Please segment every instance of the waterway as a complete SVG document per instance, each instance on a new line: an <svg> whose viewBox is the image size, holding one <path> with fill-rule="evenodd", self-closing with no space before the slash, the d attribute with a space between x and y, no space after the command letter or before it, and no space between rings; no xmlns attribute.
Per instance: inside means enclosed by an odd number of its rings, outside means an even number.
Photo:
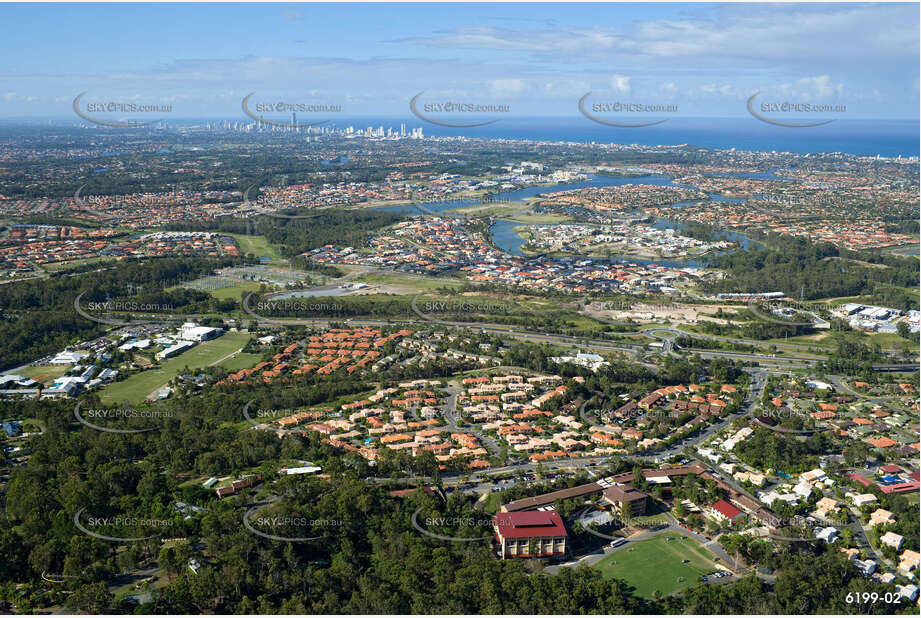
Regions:
<svg viewBox="0 0 921 618"><path fill-rule="evenodd" d="M659 175L633 176L629 177L592 175L589 180L571 183L564 183L548 186L532 186L496 193L494 201L518 202L544 194L561 191L612 186L645 185L692 188L674 183L670 177ZM380 210L414 215L436 213L483 204L483 199L458 199L447 201L425 202L419 206L412 204L375 208ZM528 225L500 218L491 225L490 234L495 245L507 253L522 257L521 247L525 242L512 228ZM651 264L677 268L700 268L706 266L707 258L682 260L660 259L646 259L634 257L580 258L595 261L618 263ZM722 238L740 243L741 248L748 249L759 244L740 233L727 231L721 234ZM787 180L774 175L779 169L760 173L744 174L731 174L735 177ZM658 218L653 225L659 229L673 228L680 232L683 224ZM742 203L745 198L725 197L711 193L708 198L712 201ZM668 207L677 208L698 203L700 201L686 201L673 204Z"/></svg>
<svg viewBox="0 0 921 618"><path fill-rule="evenodd" d="M521 249L524 239L513 229L527 224L508 220L496 220L490 228L493 243L500 249L510 254L518 256L525 256ZM706 266L708 261L706 257L677 260L666 258L659 258L649 259L630 256L625 256L606 258L590 258L577 255L574 259L588 259L595 262L649 264L681 269L688 268L702 268ZM757 242L740 233L725 231L720 234L721 239L737 242L744 249L761 246ZM682 223L657 218L651 226L657 229L674 229L680 233L683 227Z"/></svg>
<svg viewBox="0 0 921 618"><path fill-rule="evenodd" d="M589 180L570 183L563 183L552 185L535 185L497 193L494 197L495 201L517 202L543 194L562 191L613 186L638 185L646 184L659 186L678 187L668 176L656 175L625 177L601 176L591 175ZM422 214L426 211L437 212L484 204L484 200L478 199L456 199L458 200L426 202L421 204L424 211L414 204L410 204L376 208L375 210L412 214Z"/></svg>

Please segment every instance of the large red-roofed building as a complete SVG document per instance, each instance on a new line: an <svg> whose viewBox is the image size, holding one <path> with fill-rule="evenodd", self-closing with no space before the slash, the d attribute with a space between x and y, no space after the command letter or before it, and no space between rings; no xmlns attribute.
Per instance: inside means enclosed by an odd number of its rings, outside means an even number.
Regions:
<svg viewBox="0 0 921 618"><path fill-rule="evenodd" d="M745 514L743 512L725 500L719 500L710 507L709 514L714 518L718 520L725 520L733 523L737 518Z"/></svg>
<svg viewBox="0 0 921 618"><path fill-rule="evenodd" d="M885 494L897 493L895 494L918 491L921 486L918 481L911 481L907 482L899 483L888 485L879 485L879 489Z"/></svg>
<svg viewBox="0 0 921 618"><path fill-rule="evenodd" d="M528 511L499 513L493 519L493 526L499 546L498 553L501 558L539 558L560 557L566 555L568 534L560 516L556 511L548 510L544 511Z"/></svg>

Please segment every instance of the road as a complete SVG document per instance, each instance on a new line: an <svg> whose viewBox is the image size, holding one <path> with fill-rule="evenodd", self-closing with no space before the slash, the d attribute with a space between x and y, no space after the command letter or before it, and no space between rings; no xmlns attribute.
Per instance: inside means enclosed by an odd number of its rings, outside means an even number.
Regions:
<svg viewBox="0 0 921 618"><path fill-rule="evenodd" d="M608 340L537 332L509 326L483 323L440 320L422 313L416 305L417 295L412 302L412 308L420 319L384 320L362 319L348 319L344 321L355 326L385 327L397 325L418 326L428 323L452 327L472 329L522 341L574 347L585 350L599 352L617 352L629 354L641 364L652 371L658 371L658 367L651 363L638 361L646 347L640 344L616 344ZM721 350L690 348L683 348L683 352L696 354L705 359L728 358L759 363L766 366L797 368L813 367L818 362L816 358L802 358ZM243 309L251 319L282 325L302 325L320 328L328 327L330 323L344 320L334 319L269 318L255 313L246 305ZM158 315L141 315L145 319L123 325L142 324L154 320L188 320L203 317L196 314L172 314L168 316ZM915 371L918 366L914 364L873 365L873 371ZM641 334L656 331L673 332L676 336L691 333L667 328L657 328L634 334ZM765 342L741 339L731 339L737 342L752 345L765 345ZM711 336L694 335L699 338L707 338ZM648 335L656 340L661 337Z"/></svg>
<svg viewBox="0 0 921 618"><path fill-rule="evenodd" d="M741 338L704 334L687 331L672 327L669 330L676 333L680 336L692 338L720 341L745 345L764 346L769 346L773 345L779 348L786 348L794 350L799 350L810 351L816 349L821 349L832 350L832 348L818 344L813 345L792 343L779 343L762 340L753 340Z"/></svg>
<svg viewBox="0 0 921 618"><path fill-rule="evenodd" d="M417 295L412 302L412 306L419 319L384 320L364 319L320 319L272 318L256 314L247 304L243 309L251 319L281 325L302 325L320 328L328 327L330 323L344 321L355 326L385 327L397 325L418 326L428 323L452 327L472 329L522 341L567 346L598 352L617 352L629 354L637 360L646 348L640 344L619 344L603 339L579 337L571 335L542 333L509 326L483 323L440 320L422 313L416 305ZM769 365L801 368L816 365L816 359L779 357L774 355L706 349L684 348L684 352L696 354L705 359L730 358ZM172 314L168 316L158 315L140 315L142 319L125 325L146 323L152 320L188 320L203 317L196 314ZM880 370L910 370L912 365L887 365ZM640 362L652 371L657 371L658 367L652 363ZM670 329L646 329L658 331L667 331ZM754 345L764 342L749 342ZM673 331L680 334L684 331Z"/></svg>
<svg viewBox="0 0 921 618"><path fill-rule="evenodd" d="M885 408L893 412L906 415L910 418L914 414L911 410L892 403L893 396L868 396L852 389L846 382L847 377L838 375L825 376L838 391L854 397L860 399L873 403L880 407ZM889 429L890 437L897 438L901 443L909 444L917 440L917 434L907 431L901 427L893 427Z"/></svg>
<svg viewBox="0 0 921 618"><path fill-rule="evenodd" d="M748 369L751 381L748 395L738 411L702 429L698 434L680 441L667 448L646 452L631 456L635 459L655 463L681 454L685 449L709 440L712 435L729 425L734 418L753 414L766 386L767 371L763 369ZM544 471L551 472L567 469L589 469L597 467L607 467L612 458L596 455L588 455L580 457L562 458L541 463ZM522 461L499 467L490 468L486 473L492 475L507 473L524 473L533 474L537 468L537 464L529 461ZM446 486L459 484L462 478L468 476L472 480L480 479L477 473L471 474L445 474L441 477ZM472 487L465 489L464 493L480 493L501 488L492 482L482 481ZM456 418L452 411L445 415L449 428L453 431L456 427ZM580 407L580 415L586 422L590 422L587 416L582 416L591 398ZM471 431L471 427L465 427L460 431ZM453 404L445 404L446 409Z"/></svg>
<svg viewBox="0 0 921 618"><path fill-rule="evenodd" d="M830 375L826 376L837 389L845 394L877 404L909 415L912 411L892 406L889 402L893 397L891 395L875 396L868 396L852 389L846 382L849 377L838 375Z"/></svg>
<svg viewBox="0 0 921 618"><path fill-rule="evenodd" d="M496 441L478 428L474 426L469 426L459 427L457 424L458 419L457 410L457 401L458 397L462 391L461 387L455 383L449 382L444 390L448 393L447 401L442 407L442 415L446 423L443 429L452 432L465 432L472 433L486 448L492 456L498 456L501 450L501 448Z"/></svg>
<svg viewBox="0 0 921 618"><path fill-rule="evenodd" d="M749 393L738 411L706 427L697 434L678 442L667 448L634 455L634 459L655 463L680 455L685 449L696 446L709 440L713 434L727 427L735 417L753 416L766 386L768 370L760 369L747 369L751 378ZM586 470L591 474L596 468L600 472L610 464L612 458L595 456L586 456L553 460L540 464L547 473L569 470ZM485 480L479 473L469 474L442 475L442 481L446 487L453 487L465 483L464 478L469 478L473 485L462 489L463 493L479 495L492 491L498 491L507 488L508 483ZM528 461L522 461L496 468L491 468L484 474L497 475L509 473L526 474L536 474L538 464ZM585 422L592 422L584 412L591 399L584 401L580 409L580 415ZM745 491L730 479L725 480L738 491Z"/></svg>
<svg viewBox="0 0 921 618"><path fill-rule="evenodd" d="M578 411L580 419L589 425L589 426L602 424L600 420L596 417L588 415L585 410L589 403L599 398L603 394L599 391L595 391L595 395L585 400L580 406Z"/></svg>

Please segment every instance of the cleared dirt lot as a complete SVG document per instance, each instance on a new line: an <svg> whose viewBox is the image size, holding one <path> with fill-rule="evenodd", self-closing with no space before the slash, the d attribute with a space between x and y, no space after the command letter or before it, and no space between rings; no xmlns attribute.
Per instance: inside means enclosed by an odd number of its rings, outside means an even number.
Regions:
<svg viewBox="0 0 921 618"><path fill-rule="evenodd" d="M700 319L726 324L726 319L713 317L720 307L711 305L703 306L695 305L638 303L629 308L617 308L605 309L602 303L595 302L586 306L586 313L591 316L615 320L625 320L629 318L638 321L666 321L690 323L695 323ZM730 307L725 308L731 311Z"/></svg>

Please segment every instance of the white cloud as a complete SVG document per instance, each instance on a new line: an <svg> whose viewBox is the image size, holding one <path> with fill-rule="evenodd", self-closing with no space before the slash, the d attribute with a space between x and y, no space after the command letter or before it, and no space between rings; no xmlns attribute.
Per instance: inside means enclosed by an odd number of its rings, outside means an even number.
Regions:
<svg viewBox="0 0 921 618"><path fill-rule="evenodd" d="M22 95L16 92L8 92L1 97L6 102L24 102L28 103L41 101L42 98L30 95Z"/></svg>
<svg viewBox="0 0 921 618"><path fill-rule="evenodd" d="M744 94L742 92L731 84L703 84L695 89L691 88L690 93L693 95L703 94L704 95L717 95L725 97L734 97L738 98Z"/></svg>
<svg viewBox="0 0 921 618"><path fill-rule="evenodd" d="M544 83L540 91L545 95L552 97L559 97L572 98L583 94L591 89L590 83L586 80L574 79L554 79Z"/></svg>
<svg viewBox="0 0 921 618"><path fill-rule="evenodd" d="M92 96L120 92L136 93L144 101L176 100L178 108L239 113L239 100L254 90L259 98L347 103L348 113L405 112L410 98L423 89L427 100L475 101L486 97L521 108L570 112L582 94L625 96L638 101L680 101L684 112L744 114L744 101L758 90L765 101L786 93L787 100L828 101L846 95L848 105L867 101L866 113L917 117L918 94L918 5L734 5L703 6L656 5L638 12L635 20L619 19L625 12L616 5L597 5L588 19L575 9L559 20L567 25L534 19L492 20L461 16L442 30L420 30L424 24L394 25L394 32L422 32L419 36L392 41L319 48L315 41L305 40L300 48L278 48L263 55L202 54L200 48L188 47L161 61L124 59L112 71L86 64L84 71L61 75L46 63L43 72L22 72L12 63L0 72L5 91L0 97L5 108L28 109L23 92L43 100L66 99L58 108L66 111L73 97L87 89ZM343 44L359 33L342 32ZM271 16L281 23L281 7Z"/></svg>
<svg viewBox="0 0 921 618"><path fill-rule="evenodd" d="M395 43L409 43L432 47L462 49L484 49L527 52L579 52L588 49L614 49L618 37L617 33L609 29L597 28L586 29L552 27L541 30L520 31L504 28L476 26L459 28L449 31L442 31L429 36L403 38L391 41Z"/></svg>
<svg viewBox="0 0 921 618"><path fill-rule="evenodd" d="M822 75L818 76L801 78L792 83L785 83L780 85L778 89L784 96L800 97L806 99L828 99L834 97L842 97L844 93L844 85L840 83L834 83L829 75Z"/></svg>
<svg viewBox="0 0 921 618"><path fill-rule="evenodd" d="M877 61L912 58L916 61L919 52L917 7L912 5L828 5L819 7L802 5L738 6L724 5L713 11L710 18L645 20L621 29L609 27L548 27L541 29L513 29L484 26L466 27L437 32L431 35L400 39L396 42L451 49L485 49L530 53L559 62L592 60L623 61L642 59L649 61L670 61L691 67L703 60L742 67L766 67L777 61L796 61L802 64L847 66L855 61L870 70Z"/></svg>
<svg viewBox="0 0 921 618"><path fill-rule="evenodd" d="M613 75L610 79L610 87L618 94L629 94L631 90L630 79L628 76L620 75Z"/></svg>
<svg viewBox="0 0 921 618"><path fill-rule="evenodd" d="M506 78L502 79L494 79L487 82L490 93L494 96L509 96L513 97L518 96L524 92L527 88L525 80L518 78Z"/></svg>

